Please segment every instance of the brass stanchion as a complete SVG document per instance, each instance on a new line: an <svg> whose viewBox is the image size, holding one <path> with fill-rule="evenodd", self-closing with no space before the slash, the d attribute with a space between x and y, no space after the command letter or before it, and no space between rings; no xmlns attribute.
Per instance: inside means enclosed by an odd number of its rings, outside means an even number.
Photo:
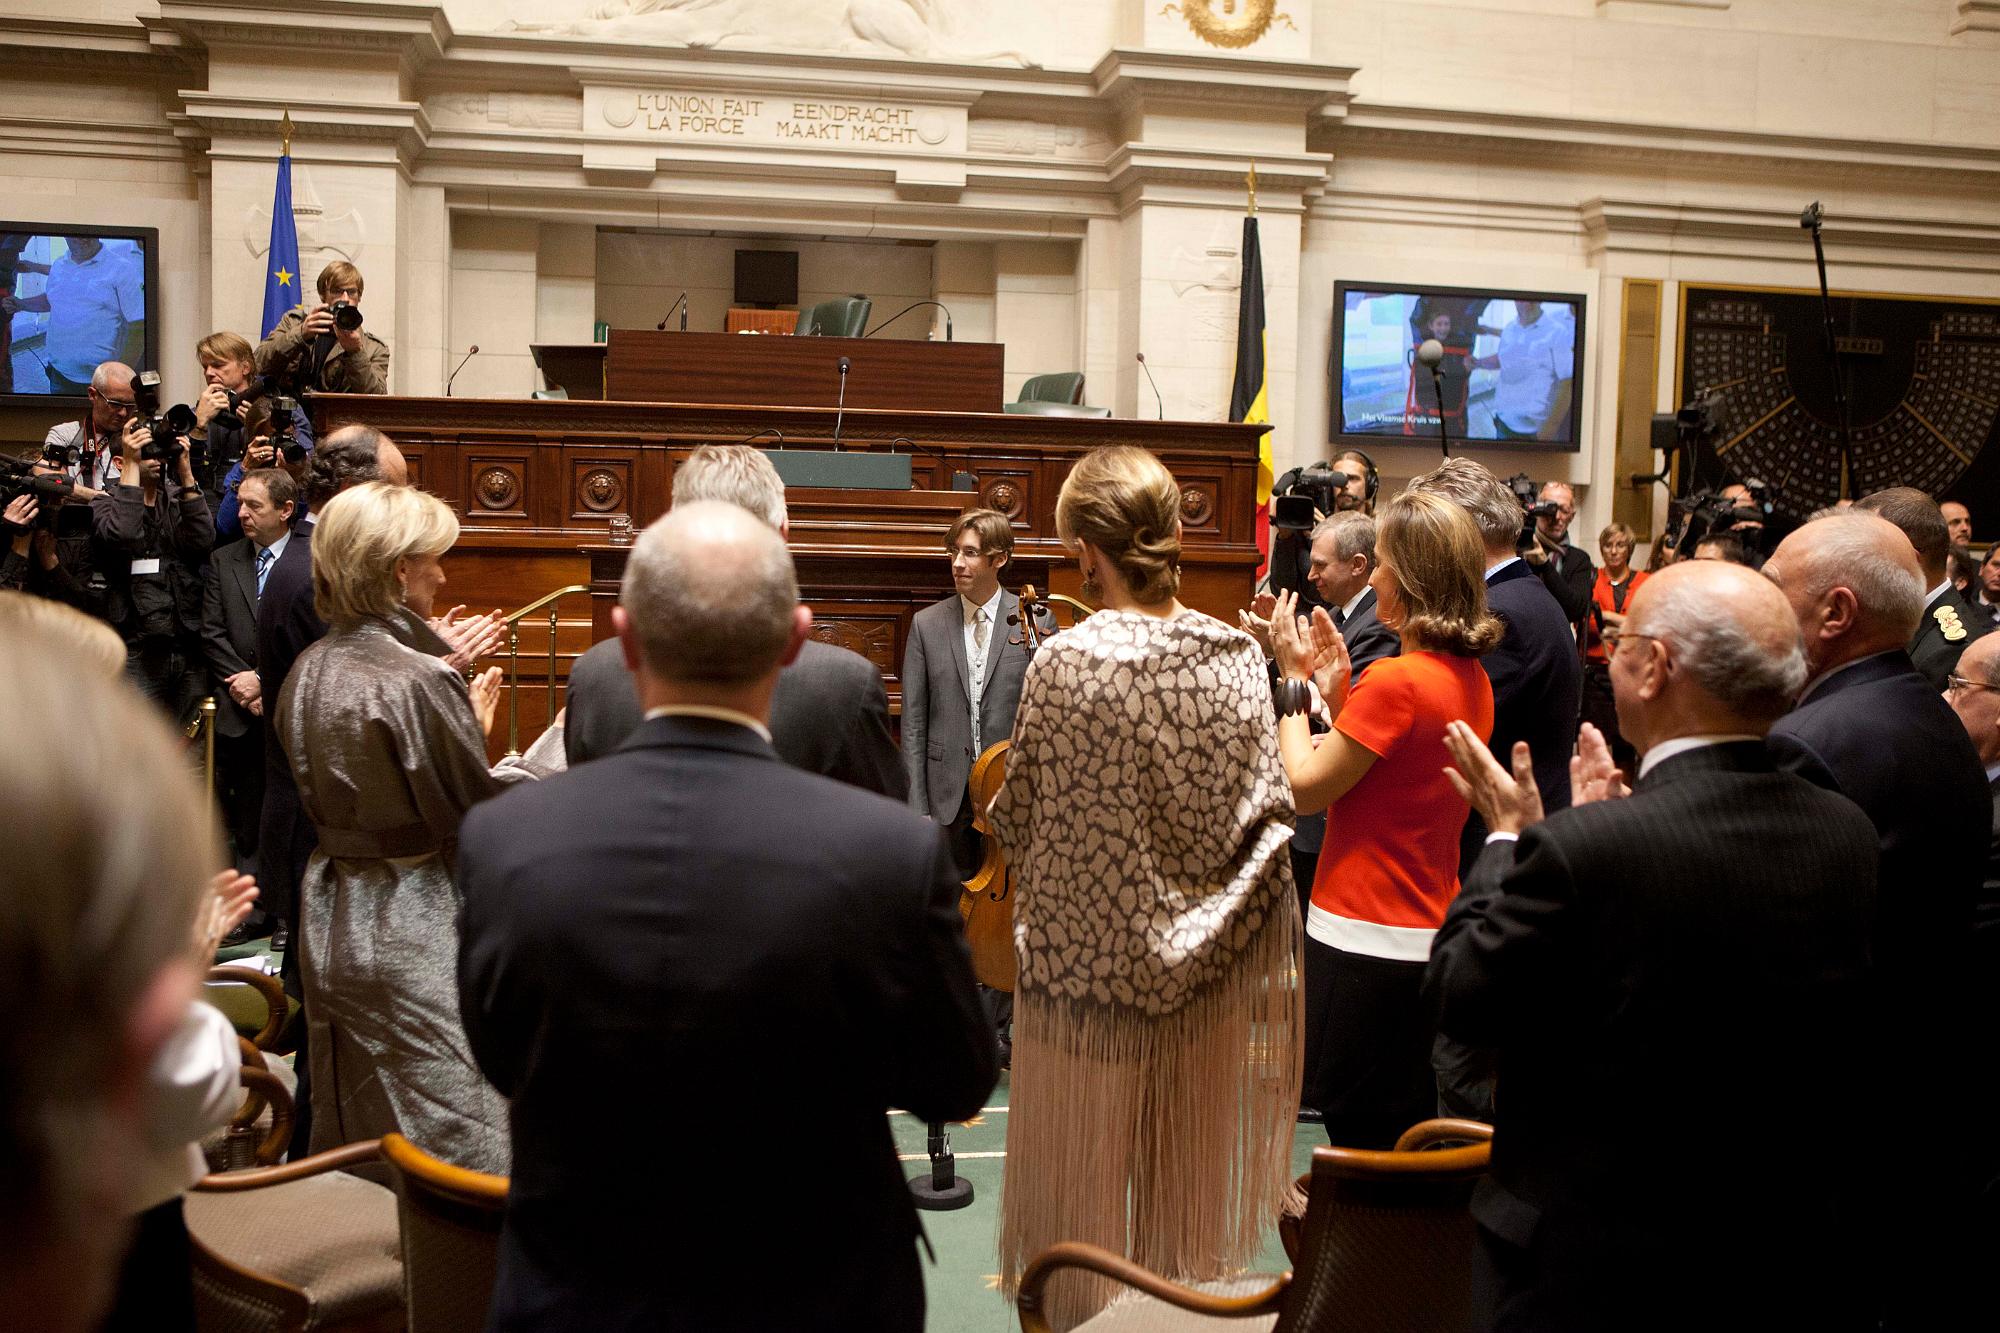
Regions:
<svg viewBox="0 0 2000 1333"><path fill-rule="evenodd" d="M213 695L203 697L200 710L200 724L204 733L204 764L206 787L212 803L215 799L216 785L215 743L217 704Z"/></svg>

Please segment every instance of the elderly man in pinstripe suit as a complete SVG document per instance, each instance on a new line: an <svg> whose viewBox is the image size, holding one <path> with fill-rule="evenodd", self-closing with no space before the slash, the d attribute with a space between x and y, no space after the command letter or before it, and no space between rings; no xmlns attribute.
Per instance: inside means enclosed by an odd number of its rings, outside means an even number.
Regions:
<svg viewBox="0 0 2000 1333"><path fill-rule="evenodd" d="M1446 1034L1497 1052L1494 1166L1474 1196L1494 1329L1864 1328L1864 1302L1855 1300L1854 1213L1849 1176L1830 1167L1853 1124L1812 1112L1829 1080L1867 1081L1877 840L1868 818L1851 800L1774 767L1762 738L1806 680L1798 623L1776 586L1748 568L1703 561L1663 570L1635 594L1612 673L1620 726L1644 757L1629 792L1594 727L1585 729L1571 807L1543 818L1526 744L1516 745L1511 774L1460 724L1449 739L1461 790L1487 818L1489 840L1435 942L1427 982ZM1784 1121L1782 1144L1757 1130Z"/></svg>

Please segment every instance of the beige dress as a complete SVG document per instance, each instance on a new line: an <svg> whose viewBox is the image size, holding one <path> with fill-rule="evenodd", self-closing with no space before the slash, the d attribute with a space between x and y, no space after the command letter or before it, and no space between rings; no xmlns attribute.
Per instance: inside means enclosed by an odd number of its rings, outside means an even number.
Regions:
<svg viewBox="0 0 2000 1333"><path fill-rule="evenodd" d="M405 616L333 630L302 654L285 682L276 716L277 731L296 775L300 802L320 836L301 885L297 936L310 1038L314 1152L396 1131L433 1155L460 1167L506 1174L510 1160L506 1102L478 1073L463 1030L456 987L459 896L452 877L456 837L463 814L527 770L490 771L465 682L441 657L446 648L418 618Z"/></svg>
<svg viewBox="0 0 2000 1333"><path fill-rule="evenodd" d="M1300 923L1287 852L1294 810L1279 751L1266 664L1249 636L1195 611L1167 620L1107 610L1046 641L1026 674L1005 781L991 815L1013 871L1018 965L1001 1263L1004 1289L1012 1294L1027 1260L1056 1241L1095 1242L1177 1280L1208 1280L1244 1270L1286 1199L1301 1068ZM1066 1328L1104 1304L1108 1285L1064 1274L1050 1286L1051 1314Z"/></svg>

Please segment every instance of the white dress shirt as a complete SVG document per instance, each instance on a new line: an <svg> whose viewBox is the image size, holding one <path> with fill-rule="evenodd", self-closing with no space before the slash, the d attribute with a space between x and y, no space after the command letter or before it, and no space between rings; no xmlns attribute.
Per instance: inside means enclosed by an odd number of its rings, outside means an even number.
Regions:
<svg viewBox="0 0 2000 1333"><path fill-rule="evenodd" d="M981 705L988 661L992 655L998 608L1001 600L1002 592L998 587L984 604L976 604L960 596L968 677L971 732L975 757L982 749L981 725Z"/></svg>
<svg viewBox="0 0 2000 1333"><path fill-rule="evenodd" d="M645 712L644 720L649 721L662 717L684 716L704 718L731 723L752 730L767 743L772 742L772 735L767 725L747 714L731 709L716 706L692 704L658 706Z"/></svg>

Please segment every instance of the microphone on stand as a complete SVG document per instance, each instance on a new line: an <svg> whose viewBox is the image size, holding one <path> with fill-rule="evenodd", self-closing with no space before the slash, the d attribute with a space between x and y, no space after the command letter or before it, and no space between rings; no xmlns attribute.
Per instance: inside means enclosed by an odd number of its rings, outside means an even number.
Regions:
<svg viewBox="0 0 2000 1333"><path fill-rule="evenodd" d="M943 303L933 300L922 300L914 303L878 324L875 328L864 333L862 337L871 337L913 310L926 306L934 306L945 314L947 342L953 341L953 328L951 312Z"/></svg>
<svg viewBox="0 0 2000 1333"><path fill-rule="evenodd" d="M677 308L680 312L679 331L687 332L687 309L688 293L684 290L656 326L656 331L665 331L668 319L672 317Z"/></svg>
<svg viewBox="0 0 2000 1333"><path fill-rule="evenodd" d="M452 387L457 375L471 358L479 352L479 347L476 343L471 345L465 355L454 369L448 378L446 393L447 398L452 396Z"/></svg>
<svg viewBox="0 0 2000 1333"><path fill-rule="evenodd" d="M843 356L838 359L837 367L840 378L835 430L833 436L834 451L839 452L840 435L844 413L844 402L845 388L850 368L850 358Z"/></svg>
<svg viewBox="0 0 2000 1333"><path fill-rule="evenodd" d="M1158 409L1159 419L1164 421L1164 400L1152 376L1143 352L1136 352L1135 356L1155 394Z"/></svg>
<svg viewBox="0 0 2000 1333"><path fill-rule="evenodd" d="M1450 457L1449 444L1442 379L1440 367L1445 354L1442 344L1436 338L1428 338L1416 350L1416 360L1430 370L1437 403L1437 413L1441 445L1445 459Z"/></svg>

